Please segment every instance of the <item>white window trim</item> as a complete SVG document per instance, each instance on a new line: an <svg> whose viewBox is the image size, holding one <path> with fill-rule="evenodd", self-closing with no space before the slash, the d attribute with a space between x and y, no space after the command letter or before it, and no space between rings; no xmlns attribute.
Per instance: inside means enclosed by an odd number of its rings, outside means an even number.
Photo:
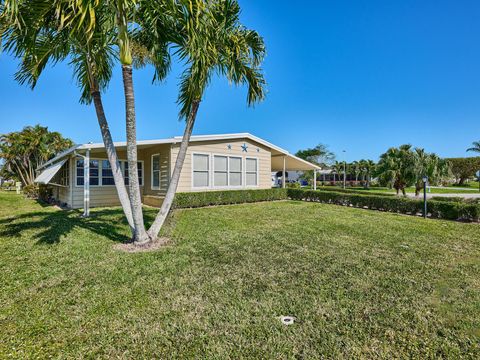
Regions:
<svg viewBox="0 0 480 360"><path fill-rule="evenodd" d="M195 152L191 152L191 189L192 191L213 190L230 190L253 189L260 187L260 158L255 156L236 155L223 153ZM208 162L209 166L208 173L208 186L201 186L203 187L194 186L194 155L201 155L208 156ZM214 156L221 156L227 158L227 186L215 186L214 181L215 167ZM242 168L241 173L241 178L242 184L239 186L230 186L230 165L229 158L237 158L241 159ZM256 181L256 185L246 185L246 176L247 172L246 167L246 159L253 159L257 161Z"/></svg>
<svg viewBox="0 0 480 360"><path fill-rule="evenodd" d="M161 157L160 153L156 153L151 155L151 176L150 180L151 190L160 190L161 188L161 168L160 161ZM153 185L153 176L154 172L153 165L153 158L154 156L158 156L159 158L159 171L158 169L159 175L159 185L158 187ZM142 168L143 170L143 167Z"/></svg>
<svg viewBox="0 0 480 360"><path fill-rule="evenodd" d="M90 184L90 187L115 187L115 185L104 185L102 184L103 180L101 174L102 176L102 162L104 160L109 160L105 158L90 158L90 161L94 160L98 160L99 161L99 165L98 169L99 171L99 185L94 185ZM74 187L78 188L82 188L85 186L83 185L78 185L77 182L77 160L82 158L76 157L74 157ZM145 176L144 178L145 168L144 162L143 160L139 160L137 161L142 163L142 167L141 171L142 175L142 183L139 187L143 187L145 182ZM119 159L122 174L124 177L124 167L127 162L127 160Z"/></svg>
<svg viewBox="0 0 480 360"><path fill-rule="evenodd" d="M240 155L233 155L217 153L213 153L212 156L212 169L213 179L211 188L219 190L239 189L243 188L245 183L244 182L243 176L244 170L244 164L243 157ZM215 167L214 169L215 163L215 156L227 157L227 185L225 186L215 186L214 181ZM241 167L242 167L240 172L241 180L241 185L236 185L234 186L230 185L230 158L233 158L240 159L241 163Z"/></svg>
<svg viewBox="0 0 480 360"><path fill-rule="evenodd" d="M196 190L204 190L211 189L213 181L212 177L212 164L213 158L211 153L199 152L192 152L191 157L191 189ZM208 184L205 188L205 186L200 187L198 186L194 186L194 155L201 155L208 156L208 166L209 164L207 180L208 178Z"/></svg>
<svg viewBox="0 0 480 360"><path fill-rule="evenodd" d="M260 161L258 157L250 156L246 156L244 159L244 176L245 180L244 185L245 183L245 188L258 188L259 186L259 181L260 165ZM246 178L247 172L246 163L247 159L251 159L256 160L256 185L247 185Z"/></svg>

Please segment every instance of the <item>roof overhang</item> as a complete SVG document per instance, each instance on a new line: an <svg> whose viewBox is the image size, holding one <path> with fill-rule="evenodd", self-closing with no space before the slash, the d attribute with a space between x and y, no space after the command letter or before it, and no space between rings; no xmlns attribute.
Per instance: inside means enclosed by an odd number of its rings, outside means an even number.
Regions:
<svg viewBox="0 0 480 360"><path fill-rule="evenodd" d="M321 168L316 165L292 155L288 151L249 133L235 133L231 134L203 135L197 135L191 136L190 143L200 142L233 140L246 139L256 142L272 150L272 171L278 171L283 169L283 157L286 157L286 167L291 170L298 170L302 171L315 169L320 170ZM39 170L63 158L72 154L76 151L102 149L105 147L103 143L88 143L73 146L73 147L59 154L39 168ZM137 148L144 148L154 145L167 144L177 144L181 142L182 136L172 137L172 138L152 140L145 140L137 141ZM126 149L126 142L115 142L114 145L117 150L121 150ZM278 167L280 163L281 168Z"/></svg>
<svg viewBox="0 0 480 360"><path fill-rule="evenodd" d="M285 169L288 171L299 171L318 170L322 169L318 166L295 156L290 154L278 154L276 155L272 155L271 162L271 167L272 171L283 171L284 165L284 159L285 161Z"/></svg>
<svg viewBox="0 0 480 360"><path fill-rule="evenodd" d="M67 160L68 159L63 159L58 162L48 167L44 170L35 178L34 182L40 184L47 184L50 182L60 169Z"/></svg>

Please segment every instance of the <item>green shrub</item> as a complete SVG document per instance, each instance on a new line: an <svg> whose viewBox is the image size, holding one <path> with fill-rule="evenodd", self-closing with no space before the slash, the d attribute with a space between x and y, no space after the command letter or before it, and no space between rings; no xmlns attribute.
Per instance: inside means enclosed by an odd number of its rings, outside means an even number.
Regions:
<svg viewBox="0 0 480 360"><path fill-rule="evenodd" d="M431 200L447 202L465 202L465 198L461 197L456 197L434 196L430 198Z"/></svg>
<svg viewBox="0 0 480 360"><path fill-rule="evenodd" d="M39 198L39 189L38 185L34 184L30 184L32 185L27 185L23 187L23 191L24 195L28 198L36 199Z"/></svg>
<svg viewBox="0 0 480 360"><path fill-rule="evenodd" d="M176 193L172 208L194 208L215 205L238 204L264 201L283 200L287 199L287 189L281 189L278 188L274 189L246 190L215 191L203 192Z"/></svg>
<svg viewBox="0 0 480 360"><path fill-rule="evenodd" d="M39 187L39 191L38 198L46 202L52 202L53 200L53 190L51 186L47 185L40 184Z"/></svg>
<svg viewBox="0 0 480 360"><path fill-rule="evenodd" d="M423 200L411 199L411 198L380 195L366 195L357 193L353 193L326 191L320 191L293 189L287 189L287 195L293 200L315 201L318 202L378 210L406 214L416 215L423 212ZM478 221L480 217L480 205L475 203L469 203L429 200L428 203L428 212L431 217L453 220Z"/></svg>
<svg viewBox="0 0 480 360"><path fill-rule="evenodd" d="M288 188L292 188L297 189L301 188L301 187L300 183L296 182L292 183L286 183L286 187Z"/></svg>

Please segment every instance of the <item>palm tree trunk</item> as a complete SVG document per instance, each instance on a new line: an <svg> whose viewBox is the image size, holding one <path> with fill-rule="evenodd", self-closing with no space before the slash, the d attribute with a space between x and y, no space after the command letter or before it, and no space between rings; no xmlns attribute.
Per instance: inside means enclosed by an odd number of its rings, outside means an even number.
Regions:
<svg viewBox="0 0 480 360"><path fill-rule="evenodd" d="M138 175L138 162L136 136L136 121L134 95L132 69L132 65L122 65L122 70L124 89L126 112L127 153L129 177L129 197L134 226L133 242L139 245L144 244L150 241L144 225L140 189Z"/></svg>
<svg viewBox="0 0 480 360"><path fill-rule="evenodd" d="M184 133L177 157L172 177L160 210L155 219L148 232L151 238L156 238L158 235L166 219L171 208L178 185L180 175L186 155L190 138L192 133L198 110L200 104L200 100L195 100L192 104L192 108L188 117Z"/></svg>
<svg viewBox="0 0 480 360"><path fill-rule="evenodd" d="M24 185L28 185L28 184L21 168L15 159L14 159L12 163L16 166L19 177L20 175L20 180L22 181Z"/></svg>
<svg viewBox="0 0 480 360"><path fill-rule="evenodd" d="M111 167L116 188L122 208L124 212L132 232L134 231L134 226L130 204L127 191L125 186L124 179L118 159L116 151L111 135L105 114L100 92L98 90L94 90L91 94L94 102L96 113L107 155Z"/></svg>

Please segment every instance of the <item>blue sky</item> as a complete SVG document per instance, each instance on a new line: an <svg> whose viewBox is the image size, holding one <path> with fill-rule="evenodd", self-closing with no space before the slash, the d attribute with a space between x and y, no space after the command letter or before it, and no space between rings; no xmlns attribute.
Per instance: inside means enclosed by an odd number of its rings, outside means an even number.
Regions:
<svg viewBox="0 0 480 360"><path fill-rule="evenodd" d="M475 0L449 1L430 0L309 1L297 2L282 0L241 0L243 23L264 35L268 53L264 66L268 87L267 99L253 108L246 107L246 89L232 87L223 79L214 79L201 106L194 134L250 132L292 152L321 143L327 144L342 159L342 150L346 150L346 159L376 158L389 147L409 143L436 152L442 156L466 156L465 149L475 140L480 140L480 2ZM26 125L39 123L60 132L77 142L102 141L93 108L78 103L79 91L67 65L62 64L47 70L34 91L15 83L13 76L18 62L2 53L0 57L0 133L18 130ZM181 135L183 126L177 119L177 85L182 66L176 65L163 85L151 85L151 69L134 72L139 139L151 139ZM116 69L114 77L105 96L106 112L116 141L125 139L123 98L120 69Z"/></svg>

